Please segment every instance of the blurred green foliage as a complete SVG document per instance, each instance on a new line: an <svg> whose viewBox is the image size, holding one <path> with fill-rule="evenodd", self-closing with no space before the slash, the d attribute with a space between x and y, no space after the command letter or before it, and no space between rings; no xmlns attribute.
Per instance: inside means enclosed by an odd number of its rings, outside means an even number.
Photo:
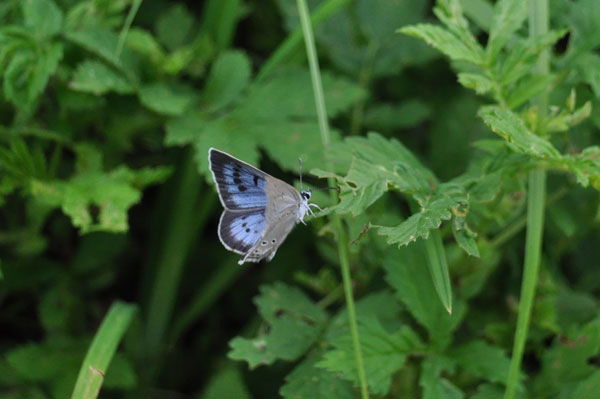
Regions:
<svg viewBox="0 0 600 399"><path fill-rule="evenodd" d="M327 215L339 213L350 238L350 261L367 386L373 398L503 398L518 310L526 219L527 172L541 167L549 171L542 261L518 393L521 398L596 398L600 393L599 247L600 130L600 4L596 0L550 1L551 32L534 41L527 36L527 2L516 0L445 0L416 2L395 0L309 1L310 10L320 12L315 31L328 113L333 129L330 148L323 150L303 44L292 40L300 25L294 0L210 0L205 2L117 0L4 0L0 9L0 398L80 398L80 392L101 389L102 398L356 398L359 383L336 252L338 236ZM310 174L303 177L309 186L321 187L329 177L341 188L336 205L321 191L312 200L326 209L308 225L297 228L272 262L240 267L219 242L216 232L220 210L208 168L207 149L217 147L292 183L300 156ZM551 49L551 73L537 74L534 67L544 49ZM542 112L529 102L543 92L551 105ZM443 295L451 295L452 314L442 307ZM449 271L451 290L437 271Z"/></svg>

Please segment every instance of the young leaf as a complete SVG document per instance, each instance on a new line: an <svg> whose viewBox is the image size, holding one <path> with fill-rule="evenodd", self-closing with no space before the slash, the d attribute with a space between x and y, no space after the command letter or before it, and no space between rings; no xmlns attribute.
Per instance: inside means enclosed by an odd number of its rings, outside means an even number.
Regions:
<svg viewBox="0 0 600 399"><path fill-rule="evenodd" d="M206 105L208 112L216 111L228 105L234 100L238 98L241 92L247 85L250 78L251 71L250 62L245 54L241 52L225 52L213 63L210 74L203 93L203 101Z"/></svg>
<svg viewBox="0 0 600 399"><path fill-rule="evenodd" d="M458 245L470 256L479 257L479 252L475 238L477 234L470 230L466 223L465 218L456 216L453 221L452 226L453 235Z"/></svg>
<svg viewBox="0 0 600 399"><path fill-rule="evenodd" d="M377 395L385 395L389 392L392 375L404 365L407 355L414 351L422 350L423 346L418 337L408 326L404 326L399 330L392 334L387 331L376 318L364 318L359 321L359 333L367 383L371 392ZM336 373L340 373L346 379L358 385L358 378L351 335L347 333L332 339L334 349L326 353L324 357L317 366Z"/></svg>
<svg viewBox="0 0 600 399"><path fill-rule="evenodd" d="M278 282L271 286L262 286L260 296L255 299L259 312L269 326L269 332L260 334L255 339L249 339L237 337L230 341L231 351L227 354L231 359L248 361L250 368L273 363L277 359L294 360L303 355L319 336L325 326L327 315L321 308L316 305L299 289Z"/></svg>
<svg viewBox="0 0 600 399"><path fill-rule="evenodd" d="M134 92L134 88L127 78L122 75L118 72L100 61L90 60L85 60L78 65L68 86L74 90L91 93L97 95L101 95L113 91L121 94L125 94Z"/></svg>
<svg viewBox="0 0 600 399"><path fill-rule="evenodd" d="M407 26L398 30L398 32L421 39L447 56L451 59L457 61L466 61L479 66L485 65L482 53L474 50L464 43L451 32L441 27L429 24L416 24L418 25Z"/></svg>
<svg viewBox="0 0 600 399"><path fill-rule="evenodd" d="M505 383L507 377L510 364L510 360L501 348L490 345L480 340L473 340L466 344L452 348L447 354L450 357L463 369L476 376L490 382Z"/></svg>
<svg viewBox="0 0 600 399"><path fill-rule="evenodd" d="M423 399L464 399L464 394L461 390L446 379L440 376L440 372L451 369L455 366L448 359L433 357L430 356L423 361L422 370L419 383L423 388Z"/></svg>
<svg viewBox="0 0 600 399"><path fill-rule="evenodd" d="M495 106L484 106L479 110L479 115L492 130L493 132L498 134L507 141L508 145L518 152L528 154L542 159L555 160L560 158L560 153L551 143L543 138L532 133L526 128L522 120L515 114L512 111Z"/></svg>
<svg viewBox="0 0 600 399"><path fill-rule="evenodd" d="M452 332L461 321L466 309L461 301L455 301L452 314L448 313L443 307L439 306L439 300L431 280L431 276L428 270L426 258L422 242L397 250L393 249L387 251L383 264L386 275L386 281L394 288L396 295L407 307L409 311L418 322L426 328L433 343L440 348L444 348L449 344Z"/></svg>
<svg viewBox="0 0 600 399"><path fill-rule="evenodd" d="M459 83L466 87L474 90L478 94L482 95L492 90L494 86L494 82L487 77L481 74L475 73L458 73L458 79Z"/></svg>
<svg viewBox="0 0 600 399"><path fill-rule="evenodd" d="M62 24L63 16L61 9L57 6L53 0L25 0L21 2L23 11L25 26L35 34L44 37L50 37L60 32Z"/></svg>
<svg viewBox="0 0 600 399"><path fill-rule="evenodd" d="M140 87L138 94L141 103L150 109L156 112L167 115L174 116L182 115L193 100L194 96L189 88L178 86L169 85L160 81L159 83L150 84Z"/></svg>
<svg viewBox="0 0 600 399"><path fill-rule="evenodd" d="M596 190L600 190L600 147L592 146L585 149L580 153L575 155L568 155L563 157L563 161L575 175L578 183L585 187L591 184Z"/></svg>
<svg viewBox="0 0 600 399"><path fill-rule="evenodd" d="M487 53L488 61L491 65L500 51L508 41L511 35L521 27L527 16L527 2L519 0L501 0L495 3L494 17L491 28L489 33L490 37L487 46Z"/></svg>
<svg viewBox="0 0 600 399"><path fill-rule="evenodd" d="M303 361L289 374L285 378L286 383L281 387L280 392L283 398L288 399L322 398L323 399L354 399L354 394L351 384L341 378L336 374L324 370L316 367L316 363L321 358L321 352L311 353L311 355Z"/></svg>

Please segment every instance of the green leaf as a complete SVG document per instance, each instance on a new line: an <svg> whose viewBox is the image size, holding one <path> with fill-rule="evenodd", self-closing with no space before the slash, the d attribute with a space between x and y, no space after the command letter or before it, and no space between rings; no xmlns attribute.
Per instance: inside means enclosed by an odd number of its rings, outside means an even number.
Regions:
<svg viewBox="0 0 600 399"><path fill-rule="evenodd" d="M418 243L411 246L388 250L383 264L386 275L386 280L390 286L394 288L397 297L406 305L408 310L419 323L427 329L430 338L436 347L443 348L449 344L452 332L457 327L465 313L465 305L459 301L455 301L452 314L448 313L443 307L439 306L438 296L432 282L431 275L426 266L427 262L423 244Z"/></svg>
<svg viewBox="0 0 600 399"><path fill-rule="evenodd" d="M181 46L187 42L191 35L193 27L196 22L194 17L188 10L184 3L173 4L166 12L161 13L156 23L156 27L157 37L169 50L173 50Z"/></svg>
<svg viewBox="0 0 600 399"><path fill-rule="evenodd" d="M542 363L542 370L535 378L532 395L540 397L551 397L568 388L574 389L577 385L597 372L596 367L591 364L588 359L592 358L600 353L600 318L596 317L594 320L579 328L571 328L565 336L555 337L551 347L546 349L541 355Z"/></svg>
<svg viewBox="0 0 600 399"><path fill-rule="evenodd" d="M22 50L17 52L11 59L6 69L4 76L4 94L6 98L20 108L29 108L44 90L51 75L54 74L63 55L63 48L61 43L53 43L48 45L42 46L35 53L29 50Z"/></svg>
<svg viewBox="0 0 600 399"><path fill-rule="evenodd" d="M100 61L91 60L87 60L80 63L77 67L68 86L74 90L91 93L97 95L101 95L113 91L121 94L125 94L134 92L134 88L128 80L118 72Z"/></svg>
<svg viewBox="0 0 600 399"><path fill-rule="evenodd" d="M192 91L186 87L170 85L163 82L144 85L139 88L138 95L141 103L155 112L167 115L174 116L182 115L190 105L194 98Z"/></svg>
<svg viewBox="0 0 600 399"><path fill-rule="evenodd" d="M479 252L475 238L477 235L469 229L466 223L465 218L461 217L455 217L452 224L453 234L456 241L459 246L470 256L479 257Z"/></svg>
<svg viewBox="0 0 600 399"><path fill-rule="evenodd" d="M102 27L96 26L91 27L87 27L83 29L75 31L67 31L64 36L69 40L103 59L124 73L131 73L132 69L127 64L127 52L124 51L121 58L117 57L116 51L118 44L118 35L112 31Z"/></svg>
<svg viewBox="0 0 600 399"><path fill-rule="evenodd" d="M557 78L553 75L541 75L529 74L518 82L516 86L512 89L506 99L507 106L511 109L517 108L535 96L550 89Z"/></svg>
<svg viewBox="0 0 600 399"><path fill-rule="evenodd" d="M284 399L304 399L309 398L332 399L354 399L354 394L351 385L346 381L341 379L335 374L316 367L316 363L320 359L321 353L312 353L308 358L301 363L289 374L285 378L285 384L281 387L280 393Z"/></svg>
<svg viewBox="0 0 600 399"><path fill-rule="evenodd" d="M501 0L495 3L494 17L489 34L489 40L487 46L488 63L492 64L500 51L506 44L509 40L512 34L520 28L527 17L527 2L519 0Z"/></svg>
<svg viewBox="0 0 600 399"><path fill-rule="evenodd" d="M556 160L560 158L560 154L556 148L547 140L530 132L520 118L510 110L501 108L496 106L484 106L479 110L479 115L492 130L506 140L507 144L516 151L544 159Z"/></svg>
<svg viewBox="0 0 600 399"><path fill-rule="evenodd" d="M53 206L60 206L65 213L71 218L73 225L80 228L82 233L97 231L122 232L127 231L127 210L141 199L141 190L145 185L158 183L164 181L171 172L169 168L149 168L133 171L124 166L118 168L108 173L102 172L98 163L94 165L81 171L69 180L32 181L31 186L32 193L40 202ZM79 148L79 157L85 156L86 152Z"/></svg>
<svg viewBox="0 0 600 399"><path fill-rule="evenodd" d="M483 75L476 73L458 73L458 80L460 84L467 88L473 89L476 93L482 95L492 90L494 86L494 82L487 77Z"/></svg>
<svg viewBox="0 0 600 399"><path fill-rule="evenodd" d="M251 72L250 62L244 53L237 51L230 51L221 54L217 60L213 63L209 77L204 89L203 98L203 103L205 103L208 112L216 111L230 104L233 100L238 99L241 92L247 85L249 81Z"/></svg>
<svg viewBox="0 0 600 399"><path fill-rule="evenodd" d="M25 26L35 34L44 37L49 37L59 33L61 29L63 17L63 13L53 0L23 0L22 4Z"/></svg>
<svg viewBox="0 0 600 399"><path fill-rule="evenodd" d="M592 146L585 149L581 152L579 154L563 156L562 160L575 175L578 183L585 187L591 184L596 190L600 190L600 147L596 146Z"/></svg>
<svg viewBox="0 0 600 399"><path fill-rule="evenodd" d="M320 141L320 137L309 76L306 70L293 68L281 71L267 79L255 82L245 91L246 95L238 101L232 111L226 114L212 117L201 113L189 113L174 121L168 121L166 142L175 144L190 143L194 146L199 171L209 179L213 179L208 169L207 152L210 147L218 148L254 165L258 164L259 155L258 148L263 147L270 157L278 162L283 169L298 171L298 158L302 157L306 170L324 163L324 155L321 147L313 144ZM364 91L348 81L325 74L323 78L325 97L331 117L344 110L364 95ZM335 132L332 136L333 143L338 139Z"/></svg>
<svg viewBox="0 0 600 399"><path fill-rule="evenodd" d="M379 234L386 236L386 241L390 244L396 244L399 246L405 246L419 238L427 239L431 230L439 228L442 221L451 219L456 212L460 213L461 209L465 208L468 203L468 197L461 186L451 182L440 185L436 191L419 202L421 207L420 211L412 215L398 226L391 227L379 226L375 226Z"/></svg>
<svg viewBox="0 0 600 399"><path fill-rule="evenodd" d="M303 292L296 288L278 282L271 286L262 286L260 296L254 299L259 312L269 327L268 333L262 333L253 339L237 337L230 341L231 351L227 354L231 359L248 361L250 368L273 363L277 359L294 360L303 355L321 334L327 320L327 314L310 300Z"/></svg>
<svg viewBox="0 0 600 399"><path fill-rule="evenodd" d="M59 349L47 345L31 343L6 351L4 355L9 366L13 368L19 375L29 381L47 381L55 377L60 374L61 365L64 360Z"/></svg>
<svg viewBox="0 0 600 399"><path fill-rule="evenodd" d="M490 345L480 340L472 340L471 342L451 349L447 354L463 369L475 376L490 382L505 383L508 376L508 372L510 364L510 360L501 348Z"/></svg>
<svg viewBox="0 0 600 399"><path fill-rule="evenodd" d="M448 313L452 313L452 291L445 250L443 245L440 231L438 230L432 232L431 236L424 241L428 266L436 292L442 304Z"/></svg>
<svg viewBox="0 0 600 399"><path fill-rule="evenodd" d="M432 357L427 357L422 365L422 370L419 383L423 388L423 399L460 399L464 398L464 394L461 390L446 379L441 377L440 374L443 370L453 369L453 366L448 359Z"/></svg>
<svg viewBox="0 0 600 399"><path fill-rule="evenodd" d="M389 333L376 318L360 318L358 327L361 345L363 360L367 383L371 392L378 395L387 395L390 389L392 375L404 365L407 355L414 351L422 350L423 346L418 337L408 326L404 326L394 333ZM358 385L358 378L351 334L347 333L333 339L331 343L335 348L327 352L317 366L335 373L340 373L346 379Z"/></svg>
<svg viewBox="0 0 600 399"><path fill-rule="evenodd" d="M394 189L414 196L419 200L423 200L430 189L429 183L435 181L434 177L399 141L386 139L376 133L371 133L366 137L357 137L347 138L344 144L339 147L337 151L333 151L327 156L332 162L343 165L342 169L347 169L346 177L336 176L341 188L340 203L330 209L342 213L358 214L371 205L385 192L389 189Z"/></svg>
<svg viewBox="0 0 600 399"><path fill-rule="evenodd" d="M561 395L561 399L573 398L584 399L593 399L597 397L600 390L600 371L596 370L593 374L577 384L572 392L567 395Z"/></svg>
<svg viewBox="0 0 600 399"><path fill-rule="evenodd" d="M483 51L475 51L464 43L450 31L441 27L429 24L417 24L399 29L398 32L421 39L447 56L454 61L466 61L479 66L484 65Z"/></svg>
<svg viewBox="0 0 600 399"><path fill-rule="evenodd" d="M365 125L374 129L391 130L397 128L407 128L417 126L430 118L432 113L430 105L418 99L410 99L399 104L393 104L379 103L369 106L366 110L364 118Z"/></svg>
<svg viewBox="0 0 600 399"><path fill-rule="evenodd" d="M251 399L251 395L246 387L242 373L237 367L227 366L212 376L206 387L198 398L199 399L219 399L228 398Z"/></svg>

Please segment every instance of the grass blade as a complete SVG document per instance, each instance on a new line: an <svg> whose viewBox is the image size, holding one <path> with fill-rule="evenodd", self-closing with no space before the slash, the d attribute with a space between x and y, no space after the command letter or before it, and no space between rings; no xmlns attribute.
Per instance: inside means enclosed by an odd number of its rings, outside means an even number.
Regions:
<svg viewBox="0 0 600 399"><path fill-rule="evenodd" d="M122 302L116 302L111 307L107 315L104 319L89 348L80 370L71 399L93 399L97 397L102 385L106 371L114 354L136 311L136 306Z"/></svg>

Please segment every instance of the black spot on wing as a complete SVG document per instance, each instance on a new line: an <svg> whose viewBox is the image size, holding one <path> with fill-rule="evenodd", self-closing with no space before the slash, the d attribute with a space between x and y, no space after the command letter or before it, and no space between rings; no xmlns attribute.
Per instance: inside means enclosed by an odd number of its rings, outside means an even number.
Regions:
<svg viewBox="0 0 600 399"><path fill-rule="evenodd" d="M259 178L257 175L254 175L253 178L254 186L258 186L258 182Z"/></svg>
<svg viewBox="0 0 600 399"><path fill-rule="evenodd" d="M264 228L264 209L243 213L239 211L232 211L226 210L223 212L219 226L219 236L226 246L235 251L245 254L259 241L261 232ZM247 219L249 222L245 223L240 222Z"/></svg>

